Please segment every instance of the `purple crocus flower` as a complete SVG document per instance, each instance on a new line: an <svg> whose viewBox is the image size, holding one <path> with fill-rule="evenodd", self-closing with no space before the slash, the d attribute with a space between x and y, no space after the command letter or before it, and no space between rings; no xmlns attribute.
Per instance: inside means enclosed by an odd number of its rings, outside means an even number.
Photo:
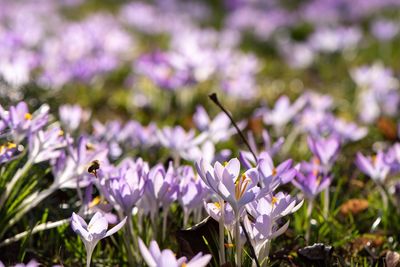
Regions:
<svg viewBox="0 0 400 267"><path fill-rule="evenodd" d="M395 37L398 34L400 30L400 26L397 22L388 20L380 19L375 21L374 21L371 27L371 31L374 36L375 37L379 40L384 42L389 41Z"/></svg>
<svg viewBox="0 0 400 267"><path fill-rule="evenodd" d="M169 127L165 127L157 132L157 135L161 144L165 147L171 150L172 155L175 157L179 156L185 159L192 160L196 160L196 158L193 158L193 150L198 148L197 146L205 140L206 136L205 134L201 134L196 137L194 131L186 132L181 126L177 126L173 128Z"/></svg>
<svg viewBox="0 0 400 267"><path fill-rule="evenodd" d="M206 211L214 220L219 221L220 221L221 217L221 206L219 202L212 202L208 203L204 203L204 207ZM235 221L235 214L230 204L225 202L224 207L224 220L223 220L225 225L232 225Z"/></svg>
<svg viewBox="0 0 400 267"><path fill-rule="evenodd" d="M239 214L246 204L252 201L256 196L256 191L258 191L257 182L258 184L258 172L255 168L247 170L246 172L239 177L240 167L240 163L237 158L233 158L224 166L218 162L215 163L213 168L202 160L198 163L196 163L196 167L200 176L208 187L215 192L220 197L229 203L232 207L236 215Z"/></svg>
<svg viewBox="0 0 400 267"><path fill-rule="evenodd" d="M98 211L92 218L88 224L77 214L73 213L71 219L71 225L74 232L78 234L81 238L85 246L87 254L87 267L91 266L90 265L91 257L95 247L100 240L109 236L110 236L122 228L128 218L126 217L119 223L111 229L107 231L108 227L108 222L106 218Z"/></svg>
<svg viewBox="0 0 400 267"><path fill-rule="evenodd" d="M231 125L229 118L224 113L220 113L212 120L211 120L203 106L198 106L194 115L193 120L197 128L204 133L206 133L208 139L215 143L228 140L236 131Z"/></svg>
<svg viewBox="0 0 400 267"><path fill-rule="evenodd" d="M273 143L272 144L270 136L266 130L262 130L262 134L264 146L264 150L258 153L257 150L256 142L254 136L251 132L248 132L248 137L249 143L254 153L258 154L259 159L260 158L269 157L274 157L280 150L283 144L285 139L281 137ZM256 161L254 157L251 152L247 151L240 151L239 156L241 163L247 168L251 168L257 165Z"/></svg>
<svg viewBox="0 0 400 267"><path fill-rule="evenodd" d="M141 148L142 147L147 148L155 145L158 143L157 132L158 129L155 123L151 123L146 126L139 123L139 122L132 120L125 124L125 125L121 130L119 134L120 140L128 140L132 146L132 147L137 148L137 147Z"/></svg>
<svg viewBox="0 0 400 267"><path fill-rule="evenodd" d="M29 142L29 157L36 163L58 158L62 153L61 149L67 146L67 140L65 139L64 132L58 127L54 127L45 131L41 130L36 133L30 135Z"/></svg>
<svg viewBox="0 0 400 267"><path fill-rule="evenodd" d="M19 263L12 266L14 267L38 267L41 265L35 260L34 259L30 260L27 264L21 263ZM0 262L0 267L4 267L6 266L1 263L3 262Z"/></svg>
<svg viewBox="0 0 400 267"><path fill-rule="evenodd" d="M132 213L133 208L141 198L143 196L145 184L149 170L148 164L139 158L135 161L127 159L120 163L118 167L112 170L108 178L102 177L100 178L100 182L102 190L107 199L116 206L124 211L124 214L128 216Z"/></svg>
<svg viewBox="0 0 400 267"><path fill-rule="evenodd" d="M27 104L24 102L20 102L15 106L11 106L9 111L4 110L0 105L0 117L2 120L3 128L11 130L11 134L13 139L16 144L19 144L30 133L35 133L46 125L48 121L48 113L49 107L46 105L44 105L38 110L32 114L29 112Z"/></svg>
<svg viewBox="0 0 400 267"><path fill-rule="evenodd" d="M59 111L60 120L65 129L69 131L69 132L73 132L79 128L80 124L85 122L89 119L90 115L90 111L86 110L84 110L81 106L77 105L66 105L68 104L60 106Z"/></svg>
<svg viewBox="0 0 400 267"><path fill-rule="evenodd" d="M187 225L188 217L192 211L201 208L204 200L208 197L209 191L204 183L195 174L191 166L181 166L177 171L179 177L179 181L178 202L182 205L184 212L184 225Z"/></svg>
<svg viewBox="0 0 400 267"><path fill-rule="evenodd" d="M164 52L154 52L154 53L143 55L135 62L135 69L137 73L144 75L151 79L155 84L161 88L172 91L179 89L183 87L191 84L193 80L189 67L183 58L177 54Z"/></svg>
<svg viewBox="0 0 400 267"><path fill-rule="evenodd" d="M244 220L245 226L250 236L250 239L255 250L259 260L262 261L268 256L268 242L285 232L289 225L289 220L282 226L277 223L279 219L289 214L296 212L302 205L303 201L298 202L296 199L282 192L278 192L277 194L271 194L256 200L247 205L246 209L252 218L251 221L247 215Z"/></svg>
<svg viewBox="0 0 400 267"><path fill-rule="evenodd" d="M376 182L379 183L383 183L385 180L390 171L390 167L385 161L385 156L383 152L379 151L376 155L367 157L365 156L360 152L357 153L356 160L356 164L359 169L365 174L367 175Z"/></svg>
<svg viewBox="0 0 400 267"><path fill-rule="evenodd" d="M390 166L391 170L391 171L396 172L400 171L400 143L395 143L394 145L389 148L385 155L385 162Z"/></svg>
<svg viewBox="0 0 400 267"><path fill-rule="evenodd" d="M318 158L324 169L325 167L327 172L328 171L329 171L333 164L339 152L340 145L340 141L337 137L333 136L326 138L316 138L309 136L308 139L308 144L309 148L314 155L314 156Z"/></svg>
<svg viewBox="0 0 400 267"><path fill-rule="evenodd" d="M269 125L273 125L277 133L279 134L283 131L284 127L288 124L303 107L305 103L304 99L300 98L295 102L291 105L289 98L284 95L279 98L275 103L275 107L271 110L265 111L263 118L265 124Z"/></svg>
<svg viewBox="0 0 400 267"><path fill-rule="evenodd" d="M108 145L109 154L112 159L116 159L123 154L123 150L122 145L129 137L122 130L123 127L120 121L112 120L114 121L109 121L105 124L100 123L99 121L95 121L93 124L95 139Z"/></svg>
<svg viewBox="0 0 400 267"><path fill-rule="evenodd" d="M156 241L151 241L148 249L143 241L139 238L138 242L140 251L144 260L149 267L179 267L183 266L188 267L203 267L207 266L211 259L211 255L208 254L204 255L201 252L196 255L189 261L187 261L186 257L182 257L177 260L175 254L171 250L167 249L161 251Z"/></svg>
<svg viewBox="0 0 400 267"><path fill-rule="evenodd" d="M368 131L367 128L358 126L357 124L351 122L347 122L341 119L336 118L338 119L335 119L332 126L333 128L333 134L336 134L341 140L341 142L353 141L357 141L363 138L367 135Z"/></svg>
<svg viewBox="0 0 400 267"><path fill-rule="evenodd" d="M162 207L163 209L163 223L162 234L163 240L166 235L167 221L170 204L174 201L176 201L179 189L179 183L177 179L177 176L171 162L167 170L160 164L153 167L150 171L148 175L148 179L145 186L145 190L143 198L139 205L145 213L150 213L150 218L152 223L153 229L153 235L156 236L157 235L156 216L159 212L159 208Z"/></svg>
<svg viewBox="0 0 400 267"><path fill-rule="evenodd" d="M67 147L68 149L68 153L63 152L58 158L52 161L52 170L54 178L54 186L57 188L69 188L86 187L94 177L87 172L88 167L92 161L97 160L100 162L102 168L106 166L108 162L107 157L108 151L102 144L91 144L87 138L82 136L78 141L77 148L74 148L70 143Z"/></svg>
<svg viewBox="0 0 400 267"><path fill-rule="evenodd" d="M297 172L296 178L292 180L292 184L296 187L301 190L307 199L312 200L321 192L329 186L332 180L331 176L321 173L321 169L318 162L310 164L311 163L302 163L300 167L300 171ZM310 167L311 164L311 169Z"/></svg>
<svg viewBox="0 0 400 267"><path fill-rule="evenodd" d="M289 159L283 162L276 167L275 168L271 158L266 152L260 156L257 168L259 172L260 176L259 180L261 181L262 187L266 192L270 192L276 189L281 183L284 184L289 182L293 179L296 174L296 170L292 166L292 161L293 160Z"/></svg>
<svg viewBox="0 0 400 267"><path fill-rule="evenodd" d="M268 215L275 220L292 213L296 212L303 204L304 200L300 201L300 202L295 198L289 195L282 192L272 193L258 199L248 204L246 207L247 212L255 219L261 215Z"/></svg>

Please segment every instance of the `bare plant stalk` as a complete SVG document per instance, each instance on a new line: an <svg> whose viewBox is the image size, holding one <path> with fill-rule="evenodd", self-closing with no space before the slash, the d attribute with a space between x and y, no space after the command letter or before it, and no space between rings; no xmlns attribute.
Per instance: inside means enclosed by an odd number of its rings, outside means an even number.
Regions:
<svg viewBox="0 0 400 267"><path fill-rule="evenodd" d="M225 212L224 211L224 203L223 199L220 199L219 204L220 202L221 216L219 222L219 243L220 251L219 255L220 257L220 265L223 265L225 262L225 257L224 234L225 230L224 221Z"/></svg>
<svg viewBox="0 0 400 267"><path fill-rule="evenodd" d="M93 252L93 248L89 249L87 249L86 252L87 252L86 265L88 267L90 267L92 254Z"/></svg>
<svg viewBox="0 0 400 267"><path fill-rule="evenodd" d="M313 206L313 200L310 199L308 203L306 215L307 227L305 237L306 243L309 244L310 234L311 226L311 222L310 224L311 217Z"/></svg>
<svg viewBox="0 0 400 267"><path fill-rule="evenodd" d="M236 215L235 232L236 250L236 265L239 267L241 267L241 253L240 236L240 218L239 214Z"/></svg>
<svg viewBox="0 0 400 267"><path fill-rule="evenodd" d="M167 227L167 222L169 209L164 209L163 212L163 217L162 232L162 240L165 240Z"/></svg>
<svg viewBox="0 0 400 267"><path fill-rule="evenodd" d="M213 93L209 95L209 98L226 114L230 120L232 124L236 130L243 141L246 145L253 156L256 162L257 162L257 157L255 153L251 147L249 143L240 129L234 120L232 116L222 105L219 101L216 93Z"/></svg>
<svg viewBox="0 0 400 267"><path fill-rule="evenodd" d="M251 246L251 241L246 229L243 223L243 222L240 221L240 224L242 228L243 233L244 232L246 239L249 244L251 254L255 262L256 266L256 267L260 267L260 263L259 262L255 251L252 245Z"/></svg>
<svg viewBox="0 0 400 267"><path fill-rule="evenodd" d="M14 236L4 240L1 244L0 242L0 247L2 247L22 239L28 235L30 235L46 230L58 227L62 225L66 224L70 222L70 219L64 219L59 221L53 222L47 222L36 226L31 230L25 231L18 234Z"/></svg>

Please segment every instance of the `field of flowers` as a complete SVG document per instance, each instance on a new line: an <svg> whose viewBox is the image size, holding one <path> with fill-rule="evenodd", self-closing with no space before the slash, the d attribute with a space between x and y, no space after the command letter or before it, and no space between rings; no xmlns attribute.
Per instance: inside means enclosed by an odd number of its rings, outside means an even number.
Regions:
<svg viewBox="0 0 400 267"><path fill-rule="evenodd" d="M400 266L400 0L154 0L150 1L98 0L0 0L0 266L148 266L153 267L252 266Z"/></svg>

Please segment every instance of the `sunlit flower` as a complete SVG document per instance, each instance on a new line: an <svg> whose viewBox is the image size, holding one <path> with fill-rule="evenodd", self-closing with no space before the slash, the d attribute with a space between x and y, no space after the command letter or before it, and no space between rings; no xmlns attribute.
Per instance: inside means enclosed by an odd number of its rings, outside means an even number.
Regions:
<svg viewBox="0 0 400 267"><path fill-rule="evenodd" d="M356 164L358 168L376 182L380 183L384 182L390 170L390 166L386 163L384 159L385 155L382 151L380 151L375 155L366 157L362 153L358 152L357 155L356 160Z"/></svg>
<svg viewBox="0 0 400 267"><path fill-rule="evenodd" d="M182 257L177 259L175 255L171 250L167 249L161 251L156 241L151 241L148 249L143 241L139 237L138 243L139 241L139 248L143 258L146 263L149 267L162 267L166 266L171 267L203 267L207 266L211 259L211 255L208 254L204 256L201 252L196 255L189 261L187 261L186 257Z"/></svg>
<svg viewBox="0 0 400 267"><path fill-rule="evenodd" d="M71 224L72 228L81 238L85 246L87 254L87 266L90 266L91 257L95 247L100 240L109 236L113 234L122 228L126 221L127 217L125 217L122 221L108 231L108 222L106 218L98 211L92 218L88 224L78 215L73 212L71 219Z"/></svg>

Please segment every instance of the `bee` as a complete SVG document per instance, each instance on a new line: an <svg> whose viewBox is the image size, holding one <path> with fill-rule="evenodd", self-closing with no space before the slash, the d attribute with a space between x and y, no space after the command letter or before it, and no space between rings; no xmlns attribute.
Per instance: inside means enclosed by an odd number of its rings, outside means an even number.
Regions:
<svg viewBox="0 0 400 267"><path fill-rule="evenodd" d="M101 169L100 168L100 162L97 160L93 160L90 164L90 165L87 170L88 172L89 173L95 175L96 178L98 178L97 175L97 170Z"/></svg>

